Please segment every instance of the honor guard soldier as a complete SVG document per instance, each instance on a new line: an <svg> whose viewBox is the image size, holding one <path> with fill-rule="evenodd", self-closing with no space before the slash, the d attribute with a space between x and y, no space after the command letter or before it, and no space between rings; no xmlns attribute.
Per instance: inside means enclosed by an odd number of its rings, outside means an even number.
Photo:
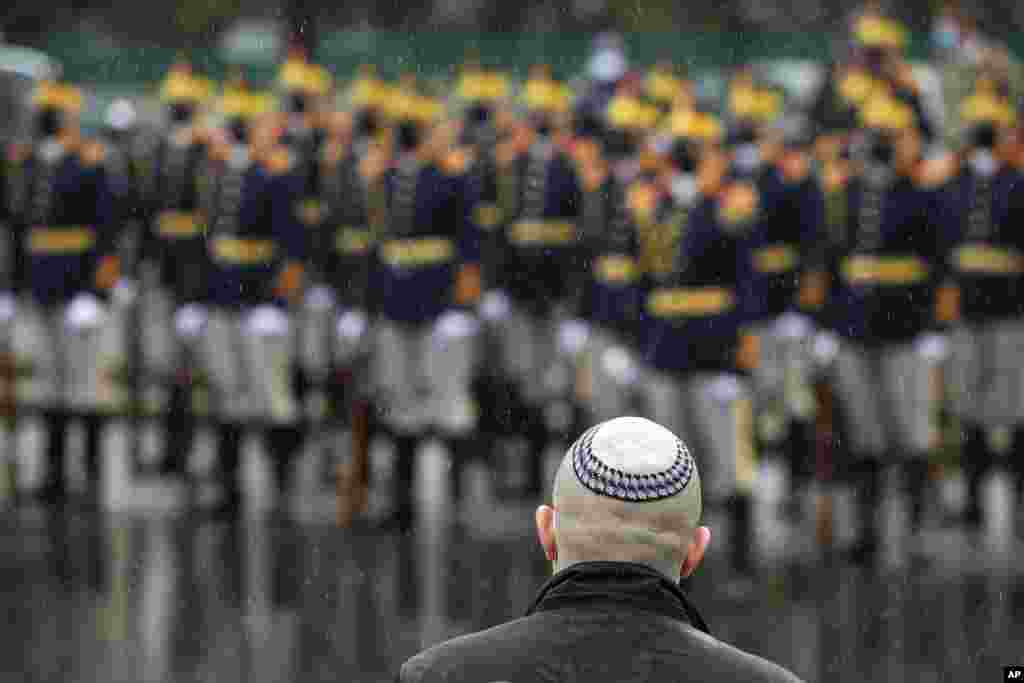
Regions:
<svg viewBox="0 0 1024 683"><path fill-rule="evenodd" d="M355 117L354 134L358 155L362 156L367 145L376 140L386 131L387 108L390 97L390 88L378 75L376 67L371 64L362 64L359 70L359 74L351 86L349 94L350 105Z"/></svg>
<svg viewBox="0 0 1024 683"><path fill-rule="evenodd" d="M1020 469L1024 407L1021 403L1024 379L1020 350L1024 341L1024 321L1021 317L1022 276L1024 272L1024 236L1019 228L1024 217L1024 187L1020 170L1005 162L1007 136L1015 123L1015 110L986 83L980 82L978 92L967 99L960 109L965 128L965 144L961 168L943 197L947 199L942 216L946 224L947 265L951 280L957 285L958 295L949 300L958 304L947 311L949 318L959 318L952 336L951 373L947 385L954 398L953 407L964 435L962 462L968 485L965 521L972 530L982 523L981 485L993 465Z"/></svg>
<svg viewBox="0 0 1024 683"><path fill-rule="evenodd" d="M641 288L640 236L630 201L634 192L642 191L654 179L640 174L641 141L658 117L657 109L632 94L619 93L611 102L606 123L608 132L600 144L589 140L577 141L575 154L583 192L580 214L580 235L583 257L589 264L589 273L579 294L579 315L589 326L585 360L589 407L592 419L605 420L629 413L633 403L633 385L636 379L636 338Z"/></svg>
<svg viewBox="0 0 1024 683"><path fill-rule="evenodd" d="M163 415L164 453L160 467L163 474L184 475L195 434L194 367L209 278L205 217L200 203L208 153L206 133L197 123L201 108L211 95L211 84L193 72L187 62L180 62L172 68L161 88L165 119L163 128L143 159L140 176L140 190L144 224L140 248L142 295L141 309L142 415Z"/></svg>
<svg viewBox="0 0 1024 683"><path fill-rule="evenodd" d="M83 419L86 437L85 460L90 494L97 497L101 479L102 430L109 412L124 408L122 336L111 321L105 299L119 277L116 213L113 192L104 162L104 147L81 136L77 119L82 107L82 96L78 89L64 82L41 81L33 99L35 131L32 145L13 159L8 201L16 247L14 257L21 280L15 283L15 290L23 295L16 314L13 344L18 364L24 369L17 382L16 395L20 404L43 411L48 435L45 483L40 492L45 501L62 502L66 499L65 456L68 421L74 417Z"/></svg>
<svg viewBox="0 0 1024 683"><path fill-rule="evenodd" d="M344 526L365 507L369 483L369 449L372 426L370 379L366 361L368 355L366 306L368 282L375 238L371 215L375 208L379 213L384 207L371 207L362 160L356 156L354 118L348 111L331 115L320 172L322 193L326 214L325 226L331 242L324 248L322 273L339 313L337 321L337 343L331 342L327 347L333 372L330 387L334 409L349 419L353 450L350 466L342 475L342 498L339 502L341 522Z"/></svg>
<svg viewBox="0 0 1024 683"><path fill-rule="evenodd" d="M293 208L297 222L305 228L310 249L307 277L309 283L298 315L295 339L299 361L295 376L296 389L304 406L304 416L313 424L322 427L326 416L326 389L331 362L332 330L335 314L335 299L328 283L327 260L331 252L332 240L331 227L326 224L327 210L322 173L325 157L327 102L331 87L330 77L326 69L309 61L302 47L295 46L280 71L277 86L287 120L282 142L290 151L293 161L291 174L300 194Z"/></svg>
<svg viewBox="0 0 1024 683"><path fill-rule="evenodd" d="M759 193L751 182L726 176L727 163L717 151L708 153L701 161L698 202L678 221L671 268L651 273L644 296L641 346L647 370L643 385L648 414L663 424L670 425L706 455L703 462L708 503L728 510L731 530L730 549L732 566L742 574L751 571L751 508L756 469L754 449L752 395L746 375L757 365L757 339L750 331L757 318L750 290L751 266L747 243L759 217Z"/></svg>
<svg viewBox="0 0 1024 683"><path fill-rule="evenodd" d="M760 302L757 307L762 317L756 329L760 342L760 362L753 376L757 409L758 437L763 446L784 452L789 468L791 494L803 491L813 472L815 435L813 429L815 405L812 383L813 367L811 350L814 333L813 319L822 296L823 265L820 242L824 236L825 206L823 193L811 170L806 147L795 132L772 131L768 135L782 137L778 152L759 152L766 162L755 171L755 185L760 195L761 213L750 239L752 266L751 288Z"/></svg>
<svg viewBox="0 0 1024 683"><path fill-rule="evenodd" d="M474 199L469 195L464 165L448 155L455 141L452 130L436 125L442 107L439 103L406 88L393 105L397 157L389 169L384 157L368 156L363 169L370 181L371 205L385 207L370 280L368 309L377 316L373 353L373 376L383 415L382 420L395 445L395 510L387 524L405 532L415 524L413 477L417 448L432 429L444 440L453 462L451 484L455 501L459 501L461 464L468 456L470 437L476 428L477 412L469 393L475 362L477 321L466 306L475 305L479 286L479 237L471 215Z"/></svg>
<svg viewBox="0 0 1024 683"><path fill-rule="evenodd" d="M217 512L229 516L237 515L241 501L239 475L242 439L247 422L265 424L266 449L271 460L279 513L289 491L292 460L301 446L300 412L293 386L294 347L288 309L300 297L306 252L306 234L295 218L294 206L300 191L291 172L293 163L287 149L279 144L277 122L269 115L270 97L249 90L242 81L226 88L221 106L226 122L226 135L211 147L209 179L203 192L202 209L208 221L208 242L211 261L210 297L213 307L205 327L204 361L209 375L218 425L218 453L224 496Z"/></svg>
<svg viewBox="0 0 1024 683"><path fill-rule="evenodd" d="M497 244L487 251L490 262L484 265L487 289L481 312L491 321L500 341L499 363L514 386L513 400L528 447L527 496L540 495L543 485L543 456L557 422L571 421L564 400L573 383L569 363L561 365L562 373L552 372L560 360L560 348L570 357L577 355L586 339L581 322L571 317L572 300L580 289L585 265L580 253L576 226L581 204L581 187L571 158L553 140L559 120L569 112L568 88L554 80L546 66L533 67L523 93L531 125L520 127L499 151L499 203L505 228L491 233Z"/></svg>
<svg viewBox="0 0 1024 683"><path fill-rule="evenodd" d="M817 348L830 348L835 386L848 427L851 475L856 482L859 534L851 553L855 561L871 561L879 550L878 517L882 496L883 468L901 464L911 496L911 525L916 529L920 525L929 454L937 436L933 412L934 371L945 352L943 342L935 333L938 328L936 293L942 269L940 226L933 189L920 171L920 139L910 108L885 94L871 98L863 110L864 137L855 156L858 168L843 186L831 189L828 255L831 285L822 321L832 329L815 342Z"/></svg>

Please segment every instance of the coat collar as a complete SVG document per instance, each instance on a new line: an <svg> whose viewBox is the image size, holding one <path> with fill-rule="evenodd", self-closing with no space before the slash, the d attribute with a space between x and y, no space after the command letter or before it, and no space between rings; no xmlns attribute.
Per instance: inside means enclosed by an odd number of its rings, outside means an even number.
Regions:
<svg viewBox="0 0 1024 683"><path fill-rule="evenodd" d="M653 612L681 620L706 633L711 633L706 623L679 586L652 568L637 563L598 561L575 564L557 573L542 587L526 614L603 603L611 603Z"/></svg>

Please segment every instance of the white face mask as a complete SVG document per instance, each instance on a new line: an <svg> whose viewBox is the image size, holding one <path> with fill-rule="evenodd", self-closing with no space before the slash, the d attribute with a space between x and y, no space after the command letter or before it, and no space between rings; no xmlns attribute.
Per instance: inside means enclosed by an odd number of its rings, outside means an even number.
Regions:
<svg viewBox="0 0 1024 683"><path fill-rule="evenodd" d="M997 163L991 151L982 149L973 152L969 157L968 164L975 174L984 177L990 177L995 174L997 167Z"/></svg>
<svg viewBox="0 0 1024 683"><path fill-rule="evenodd" d="M250 157L249 156L248 145L239 144L235 144L232 148L228 163L231 168L237 170L241 170L248 166Z"/></svg>
<svg viewBox="0 0 1024 683"><path fill-rule="evenodd" d="M681 173L677 175L672 179L670 191L674 201L681 206L691 206L697 198L698 190L697 180L694 174Z"/></svg>
<svg viewBox="0 0 1024 683"><path fill-rule="evenodd" d="M742 172L749 172L755 169L760 163L760 151L758 146L752 143L748 143L737 147L735 151L735 155L734 159L737 166Z"/></svg>

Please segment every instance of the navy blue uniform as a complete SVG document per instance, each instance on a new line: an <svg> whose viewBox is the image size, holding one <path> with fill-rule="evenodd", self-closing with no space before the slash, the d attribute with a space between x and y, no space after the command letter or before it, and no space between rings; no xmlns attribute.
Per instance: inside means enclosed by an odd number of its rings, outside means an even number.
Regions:
<svg viewBox="0 0 1024 683"><path fill-rule="evenodd" d="M649 282L644 296L642 346L645 360L656 370L679 374L698 371L729 372L735 370L735 355L741 328L756 321L760 314L759 303L752 288L751 263L746 234L731 234L723 230L716 217L717 203L716 198L704 198L688 216L678 245L672 271Z"/></svg>
<svg viewBox="0 0 1024 683"><path fill-rule="evenodd" d="M78 292L104 293L96 289L96 270L104 256L114 255L117 239L114 198L104 166L100 164L86 165L78 154L45 143L36 148L33 154L14 168L9 201L16 244L20 247L14 258L23 265L16 269L21 275L14 288L28 291L37 302L47 307L67 302Z"/></svg>
<svg viewBox="0 0 1024 683"><path fill-rule="evenodd" d="M506 222L506 229L498 235L502 246L495 252L500 261L489 264L495 286L506 290L514 301L529 310L544 313L550 311L553 304L566 300L580 284L579 275L584 266L578 249L577 222L581 204L581 190L574 167L566 155L554 150L546 157L537 145L519 159L499 179L499 204Z"/></svg>
<svg viewBox="0 0 1024 683"><path fill-rule="evenodd" d="M464 177L452 175L434 164L421 164L409 159L387 174L383 180L388 210L387 226L376 247L376 265L370 278L370 308L388 319L402 323L421 324L432 321L454 304L456 278L460 264L479 262L481 241L471 215L475 201L469 194L471 187Z"/></svg>

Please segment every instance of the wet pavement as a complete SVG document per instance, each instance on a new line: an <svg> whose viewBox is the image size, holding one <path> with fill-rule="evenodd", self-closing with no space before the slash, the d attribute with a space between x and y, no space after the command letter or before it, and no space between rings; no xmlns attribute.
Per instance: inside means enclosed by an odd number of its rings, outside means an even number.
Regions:
<svg viewBox="0 0 1024 683"><path fill-rule="evenodd" d="M237 526L174 514L108 513L26 507L0 513L0 605L5 613L1 681L296 683L311 681L389 682L401 661L426 645L520 615L550 571L532 535L530 506L499 507L478 500L467 523L455 523L430 491L421 496L424 512L418 532L402 538L362 523L347 531L319 521L287 522L256 514ZM1024 574L1020 541L971 543L961 531L935 528L926 536L926 561L913 561L900 546L875 570L862 570L817 553L807 525L792 527L771 520L763 503L759 533L762 561L753 589L738 595L718 547L688 589L717 636L790 667L808 681L996 681L1004 666L1024 663ZM712 515L716 538L726 538Z"/></svg>

